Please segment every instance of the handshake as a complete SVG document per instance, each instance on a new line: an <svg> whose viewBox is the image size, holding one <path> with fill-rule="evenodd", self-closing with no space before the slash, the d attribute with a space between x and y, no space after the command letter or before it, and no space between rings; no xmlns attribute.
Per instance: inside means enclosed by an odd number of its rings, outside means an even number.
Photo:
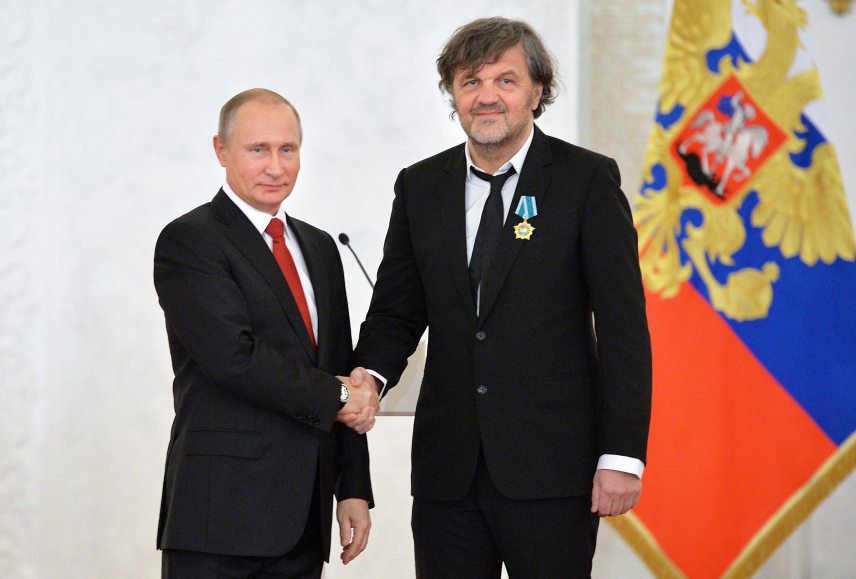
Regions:
<svg viewBox="0 0 856 579"><path fill-rule="evenodd" d="M347 386L349 393L347 402L337 415L336 420L360 434L368 432L375 425L375 415L379 407L379 390L375 377L370 374L363 367L358 367L352 370L349 377L337 376L340 381Z"/></svg>

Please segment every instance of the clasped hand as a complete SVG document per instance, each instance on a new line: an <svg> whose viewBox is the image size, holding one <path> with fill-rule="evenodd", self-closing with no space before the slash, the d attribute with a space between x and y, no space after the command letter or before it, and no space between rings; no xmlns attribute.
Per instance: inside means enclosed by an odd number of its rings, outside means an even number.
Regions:
<svg viewBox="0 0 856 579"><path fill-rule="evenodd" d="M349 377L337 376L348 387L349 397L347 402L337 415L336 420L344 424L358 433L363 434L371 430L375 423L375 415L379 407L379 398L375 378L362 367L358 367L351 371Z"/></svg>

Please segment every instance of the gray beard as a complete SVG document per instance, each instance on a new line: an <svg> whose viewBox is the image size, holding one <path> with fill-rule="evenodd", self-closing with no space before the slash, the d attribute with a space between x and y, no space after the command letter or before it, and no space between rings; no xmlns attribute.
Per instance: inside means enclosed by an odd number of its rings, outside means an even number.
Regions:
<svg viewBox="0 0 856 579"><path fill-rule="evenodd" d="M462 116L458 113L459 121L465 133L472 142L482 147L488 152L502 149L507 144L513 142L519 138L522 134L528 130L528 123L524 122L519 126L509 126L503 135L480 136L470 127L465 126ZM527 107L531 108L535 103L536 94L533 93L527 103Z"/></svg>
<svg viewBox="0 0 856 579"><path fill-rule="evenodd" d="M480 131L469 129L461 122L461 126L471 142L483 149L488 153L500 150L507 145L516 141L528 130L528 123L524 123L519 126L513 126L509 127L501 134L491 134L487 135L479 134Z"/></svg>

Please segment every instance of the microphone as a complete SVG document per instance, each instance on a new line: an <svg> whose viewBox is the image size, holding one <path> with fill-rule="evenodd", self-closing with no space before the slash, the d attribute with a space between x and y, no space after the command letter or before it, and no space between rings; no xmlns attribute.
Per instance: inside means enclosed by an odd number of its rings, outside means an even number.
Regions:
<svg viewBox="0 0 856 579"><path fill-rule="evenodd" d="M364 267L353 248L351 247L349 238L346 233L339 233L338 239L341 244L346 246L350 250L363 273L371 287L374 288L374 284L366 271Z"/></svg>

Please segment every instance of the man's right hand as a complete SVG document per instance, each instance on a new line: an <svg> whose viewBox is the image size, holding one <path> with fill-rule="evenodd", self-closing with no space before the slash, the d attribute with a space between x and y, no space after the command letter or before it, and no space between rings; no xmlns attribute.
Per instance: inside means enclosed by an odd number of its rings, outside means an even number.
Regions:
<svg viewBox="0 0 856 579"><path fill-rule="evenodd" d="M347 402L337 415L336 419L362 435L372 429L375 423L375 414L379 407L379 399L374 377L369 374L364 368L358 367L353 370L349 377L337 376L348 387L349 397Z"/></svg>

